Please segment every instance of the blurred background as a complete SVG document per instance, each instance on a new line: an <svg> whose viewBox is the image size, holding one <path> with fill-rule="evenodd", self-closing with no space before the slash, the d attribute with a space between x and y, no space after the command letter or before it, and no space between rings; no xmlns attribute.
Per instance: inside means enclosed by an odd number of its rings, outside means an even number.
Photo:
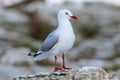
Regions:
<svg viewBox="0 0 120 80"><path fill-rule="evenodd" d="M43 41L48 34L50 32L56 28L57 24L57 12L61 9L65 8L70 10L75 15L78 17L78 20L71 20L76 37L75 45L74 46L66 55L66 60L67 66L71 67L72 68L79 68L83 66L98 66L103 67L106 71L111 72L118 72L120 76L120 1L118 0L0 0L0 80L7 80L15 76L17 76L27 74L31 74L39 72L43 72L52 71L54 70L54 66L53 55L46 59L42 61L34 61L32 57L27 56L29 52L34 51L36 51L41 45ZM57 64L61 65L61 60L59 59ZM61 59L61 55L57 55L60 57Z"/></svg>

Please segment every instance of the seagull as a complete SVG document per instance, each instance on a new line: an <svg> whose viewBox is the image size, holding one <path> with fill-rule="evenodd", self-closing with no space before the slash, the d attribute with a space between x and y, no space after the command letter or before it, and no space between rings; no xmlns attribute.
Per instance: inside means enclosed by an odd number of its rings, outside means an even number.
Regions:
<svg viewBox="0 0 120 80"><path fill-rule="evenodd" d="M55 66L54 71L63 70L68 70L72 68L68 68L65 66L64 53L65 53L73 47L75 39L75 37L72 26L70 21L71 17L72 19L76 19L77 21L77 17L72 14L71 11L70 11L67 9L63 9L59 10L59 11L57 15L58 21L58 27L52 32L48 35L42 45L38 50L39 51L29 53L29 54L27 55L32 56L36 59L34 60L42 60L48 57L52 54L54 54L54 56ZM62 67L58 67L57 64L57 57L56 55L58 54L62 54Z"/></svg>

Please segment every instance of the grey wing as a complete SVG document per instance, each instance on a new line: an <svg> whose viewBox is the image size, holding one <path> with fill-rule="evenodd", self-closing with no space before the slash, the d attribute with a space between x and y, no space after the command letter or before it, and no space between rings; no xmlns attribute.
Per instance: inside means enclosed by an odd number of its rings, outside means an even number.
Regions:
<svg viewBox="0 0 120 80"><path fill-rule="evenodd" d="M59 40L59 36L57 36L50 34L43 43L40 49L39 50L39 51L46 52L52 49L58 41Z"/></svg>

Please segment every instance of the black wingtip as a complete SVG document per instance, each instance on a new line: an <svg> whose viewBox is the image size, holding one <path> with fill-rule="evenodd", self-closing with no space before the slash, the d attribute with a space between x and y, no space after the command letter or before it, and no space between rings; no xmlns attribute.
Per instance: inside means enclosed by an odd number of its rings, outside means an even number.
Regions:
<svg viewBox="0 0 120 80"><path fill-rule="evenodd" d="M33 57L35 57L39 55L40 54L34 54Z"/></svg>
<svg viewBox="0 0 120 80"><path fill-rule="evenodd" d="M29 53L28 56L31 56L31 53Z"/></svg>
<svg viewBox="0 0 120 80"><path fill-rule="evenodd" d="M27 55L30 56L31 56L35 57L39 55L40 54L36 54L35 52L31 52Z"/></svg>
<svg viewBox="0 0 120 80"><path fill-rule="evenodd" d="M34 56L34 52L30 52L29 54L28 52L28 56Z"/></svg>

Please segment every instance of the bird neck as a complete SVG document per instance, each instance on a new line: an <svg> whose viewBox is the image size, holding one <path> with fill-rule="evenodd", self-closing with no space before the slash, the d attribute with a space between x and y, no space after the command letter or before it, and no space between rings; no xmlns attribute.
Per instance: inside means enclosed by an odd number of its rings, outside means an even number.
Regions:
<svg viewBox="0 0 120 80"><path fill-rule="evenodd" d="M58 29L64 31L73 31L71 23L68 19L59 19L58 22Z"/></svg>

